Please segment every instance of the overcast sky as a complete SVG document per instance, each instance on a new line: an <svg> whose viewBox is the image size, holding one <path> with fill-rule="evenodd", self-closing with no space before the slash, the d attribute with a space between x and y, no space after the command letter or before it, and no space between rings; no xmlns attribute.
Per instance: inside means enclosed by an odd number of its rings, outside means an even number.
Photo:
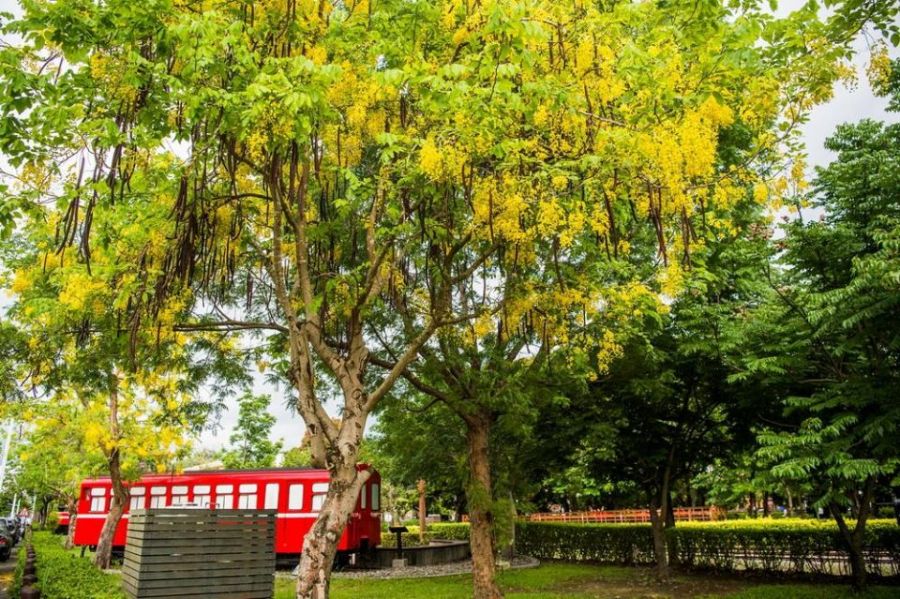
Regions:
<svg viewBox="0 0 900 599"><path fill-rule="evenodd" d="M823 146L824 141L839 124L867 118L896 122L900 119L900 114L885 112L886 101L873 95L865 74L865 65L868 59L868 44L862 37L856 43L857 56L855 64L858 75L858 83L850 88L836 86L834 98L829 102L814 109L810 120L802 129L808 155L809 169L826 164L834 158ZM285 448L297 445L303 434L303 422L296 413L286 407L286 393L284 388L279 389L266 385L258 376L254 391L258 393L266 393L272 396L271 412L278 419L271 435L273 439L283 441ZM236 408L223 414L219 430L207 432L201 437L200 444L210 448L220 448L227 443L230 432L236 420ZM778 14L786 13L802 5L802 0L781 1ZM0 0L0 11L18 13L17 4L12 0ZM899 54L896 48L891 48L891 55L896 58ZM7 302L0 296L0 305Z"/></svg>

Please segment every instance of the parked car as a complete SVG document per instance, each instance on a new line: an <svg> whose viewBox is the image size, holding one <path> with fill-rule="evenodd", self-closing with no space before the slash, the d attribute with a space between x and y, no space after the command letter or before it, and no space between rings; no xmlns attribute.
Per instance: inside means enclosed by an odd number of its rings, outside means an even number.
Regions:
<svg viewBox="0 0 900 599"><path fill-rule="evenodd" d="M8 560L11 554L14 543L13 536L9 529L5 518L0 521L0 561L4 562Z"/></svg>
<svg viewBox="0 0 900 599"><path fill-rule="evenodd" d="M20 540L24 538L27 526L30 525L30 518L26 518L21 516L17 516L16 521L18 529L18 535Z"/></svg>
<svg viewBox="0 0 900 599"><path fill-rule="evenodd" d="M2 517L0 519L0 523L2 523L11 539L12 542L10 546L15 545L19 541L21 537L19 532L19 528L15 518L10 518Z"/></svg>

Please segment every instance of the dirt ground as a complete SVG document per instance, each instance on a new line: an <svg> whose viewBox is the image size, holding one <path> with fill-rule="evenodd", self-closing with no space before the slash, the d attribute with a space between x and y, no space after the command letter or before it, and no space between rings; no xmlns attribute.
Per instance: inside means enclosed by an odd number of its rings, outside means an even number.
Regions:
<svg viewBox="0 0 900 599"><path fill-rule="evenodd" d="M640 571L631 576L620 580L578 581L566 586L575 593L598 597L654 599L688 599L705 596L726 595L748 588L752 583L739 579L699 575L675 575L669 583L665 584L657 582L651 571Z"/></svg>

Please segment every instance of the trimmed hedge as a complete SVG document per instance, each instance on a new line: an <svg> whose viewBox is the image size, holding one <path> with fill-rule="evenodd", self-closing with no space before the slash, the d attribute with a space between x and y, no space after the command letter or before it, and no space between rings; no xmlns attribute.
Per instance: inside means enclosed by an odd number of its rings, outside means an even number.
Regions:
<svg viewBox="0 0 900 599"><path fill-rule="evenodd" d="M666 532L673 561L687 568L710 569L727 572L745 570L767 573L849 574L849 566L843 541L834 523L809 520L783 519L719 522L685 522ZM521 522L517 524L517 552L540 558L614 563L628 565L654 563L652 535L649 524L584 524ZM869 573L878 576L900 576L900 530L893 521L875 520L867 524L866 549Z"/></svg>
<svg viewBox="0 0 900 599"><path fill-rule="evenodd" d="M643 524L587 524L565 523L518 522L516 526L516 552L539 558L572 561L602 562L629 565L654 563L653 543L650 526Z"/></svg>
<svg viewBox="0 0 900 599"><path fill-rule="evenodd" d="M427 532L431 534L432 538L438 539L455 540L469 540L469 523L456 523L448 522L446 523L436 523L428 525Z"/></svg>
<svg viewBox="0 0 900 599"><path fill-rule="evenodd" d="M468 540L469 536L469 523L434 523L427 526L425 537L425 545L434 539L447 540ZM420 545L419 540L419 528L416 524L412 526L408 526L409 532L403 534L403 542L405 547L411 547ZM396 546L396 535L385 530L382 530L382 546L391 548Z"/></svg>
<svg viewBox="0 0 900 599"><path fill-rule="evenodd" d="M850 570L845 543L836 525L829 521L801 520L751 520L720 523L683 523L667 533L675 553L675 559L685 567L726 571L747 570L771 573L778 572L821 575L850 575ZM900 528L891 520L874 520L867 523L864 545L868 572L875 576L900 576Z"/></svg>
<svg viewBox="0 0 900 599"><path fill-rule="evenodd" d="M87 557L83 558L75 551L67 551L63 546L64 539L45 531L34 531L32 541L36 554L37 585L40 589L42 599L126 599L121 587L120 577L114 574L108 574L96 568Z"/></svg>

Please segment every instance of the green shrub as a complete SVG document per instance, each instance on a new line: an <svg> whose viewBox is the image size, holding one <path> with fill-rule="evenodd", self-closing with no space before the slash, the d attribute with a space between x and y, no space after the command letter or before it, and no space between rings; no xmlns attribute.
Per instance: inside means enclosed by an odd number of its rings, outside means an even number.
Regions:
<svg viewBox="0 0 900 599"><path fill-rule="evenodd" d="M33 542L36 553L36 567L39 586L43 599L124 599L125 595L121 589L120 579L117 575L105 573L94 566L88 558L82 558L77 552L64 550L63 539L48 532L34 532Z"/></svg>
<svg viewBox="0 0 900 599"><path fill-rule="evenodd" d="M519 522L516 529L516 552L544 559L558 559L570 561L590 561L630 565L635 564L648 564L654 562L652 537L649 524L584 524L562 523Z"/></svg>
<svg viewBox="0 0 900 599"><path fill-rule="evenodd" d="M14 577L12 586L10 590L10 597L18 597L22 586L22 578L24 574L24 567L26 559L26 552L25 548L26 542L21 542L17 551L17 564L14 573Z"/></svg>
<svg viewBox="0 0 900 599"><path fill-rule="evenodd" d="M447 523L436 523L428 525L427 529L433 539L458 540L469 540L469 523L457 523L449 522Z"/></svg>
<svg viewBox="0 0 900 599"><path fill-rule="evenodd" d="M767 573L848 574L847 554L843 540L834 522L783 518L779 519L736 520L713 522L682 522L666 532L673 560L684 567L725 571L749 570ZM649 524L583 524L520 522L517 526L517 552L541 558L626 564L649 564L654 562L651 530ZM868 523L865 545L870 574L886 576L900 576L900 530L893 521L873 520Z"/></svg>
<svg viewBox="0 0 900 599"><path fill-rule="evenodd" d="M469 536L469 523L434 523L427 526L424 543L427 544L432 540L436 539L447 540L468 540ZM416 524L406 527L410 530L403 535L403 542L405 547L410 547L422 545L419 540L419 528ZM393 533L382 531L382 547L391 548L396 546L396 535Z"/></svg>
<svg viewBox="0 0 900 599"><path fill-rule="evenodd" d="M845 543L834 523L814 520L749 520L736 525L731 522L719 526L709 523L685 523L667 532L674 548L677 561L687 567L730 571L739 570L817 574L850 574ZM900 574L900 529L893 522L873 521L868 524L864 545L870 573L874 575L893 576Z"/></svg>

